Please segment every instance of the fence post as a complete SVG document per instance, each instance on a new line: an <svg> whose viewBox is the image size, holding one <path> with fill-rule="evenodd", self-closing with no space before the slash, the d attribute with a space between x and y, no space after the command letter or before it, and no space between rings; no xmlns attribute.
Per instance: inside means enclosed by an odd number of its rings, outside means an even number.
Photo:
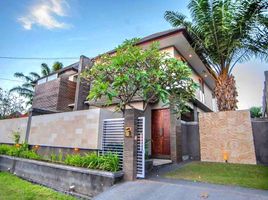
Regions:
<svg viewBox="0 0 268 200"><path fill-rule="evenodd" d="M125 127L124 140L123 163L124 179L127 181L132 181L136 179L137 171L136 172L137 152L137 127L138 111L134 109L130 109L125 111L125 122L124 129Z"/></svg>

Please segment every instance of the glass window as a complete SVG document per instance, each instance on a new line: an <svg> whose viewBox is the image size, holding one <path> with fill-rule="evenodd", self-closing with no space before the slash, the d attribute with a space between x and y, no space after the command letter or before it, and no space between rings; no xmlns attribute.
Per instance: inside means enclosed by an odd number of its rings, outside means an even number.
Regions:
<svg viewBox="0 0 268 200"><path fill-rule="evenodd" d="M46 82L46 78L41 78L43 79L38 80L37 85L38 83L38 85Z"/></svg>
<svg viewBox="0 0 268 200"><path fill-rule="evenodd" d="M52 74L54 75L51 75L47 77L47 81L49 81L57 79L57 74Z"/></svg>

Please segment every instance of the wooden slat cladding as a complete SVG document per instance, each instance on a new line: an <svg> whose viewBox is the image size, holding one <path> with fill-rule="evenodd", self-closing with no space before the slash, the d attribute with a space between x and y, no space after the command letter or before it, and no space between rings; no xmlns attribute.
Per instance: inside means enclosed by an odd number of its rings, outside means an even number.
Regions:
<svg viewBox="0 0 268 200"><path fill-rule="evenodd" d="M59 90L58 99L57 110L62 111L69 111L73 109L67 106L70 104L73 104L75 100L76 82L69 81L67 77L66 79L65 77L60 79L60 86Z"/></svg>
<svg viewBox="0 0 268 200"><path fill-rule="evenodd" d="M68 80L68 77L63 77L38 85L35 86L35 93L33 101L33 108L37 108L42 109L56 111L70 111L73 109L68 107L68 105L74 103L75 93L76 83Z"/></svg>

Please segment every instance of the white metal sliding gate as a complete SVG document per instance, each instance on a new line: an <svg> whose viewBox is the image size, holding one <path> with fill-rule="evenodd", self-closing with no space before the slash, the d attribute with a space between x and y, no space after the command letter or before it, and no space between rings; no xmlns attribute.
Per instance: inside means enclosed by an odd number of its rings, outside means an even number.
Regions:
<svg viewBox="0 0 268 200"><path fill-rule="evenodd" d="M118 118L116 119L107 119L103 121L103 125L102 152L104 154L111 152L111 153L115 153L119 156L120 164L120 170L124 169L123 168L123 157L124 137L124 118Z"/></svg>
<svg viewBox="0 0 268 200"><path fill-rule="evenodd" d="M115 119L107 119L103 121L102 151L102 155L110 152L115 153L119 156L120 162L120 170L124 169L123 168L123 159L124 137L124 118L119 118ZM137 120L137 173L137 177L140 178L144 178L145 176L145 118L140 116Z"/></svg>

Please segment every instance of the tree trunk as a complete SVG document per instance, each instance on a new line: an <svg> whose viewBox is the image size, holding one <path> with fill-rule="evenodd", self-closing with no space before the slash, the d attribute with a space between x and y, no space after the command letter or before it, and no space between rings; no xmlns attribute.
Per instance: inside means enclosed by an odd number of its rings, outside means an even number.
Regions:
<svg viewBox="0 0 268 200"><path fill-rule="evenodd" d="M216 82L216 85L214 91L217 101L219 111L226 111L233 110L237 109L237 102L238 102L237 98L238 94L237 92L235 80L233 75L229 75L226 73L222 73L218 78Z"/></svg>

